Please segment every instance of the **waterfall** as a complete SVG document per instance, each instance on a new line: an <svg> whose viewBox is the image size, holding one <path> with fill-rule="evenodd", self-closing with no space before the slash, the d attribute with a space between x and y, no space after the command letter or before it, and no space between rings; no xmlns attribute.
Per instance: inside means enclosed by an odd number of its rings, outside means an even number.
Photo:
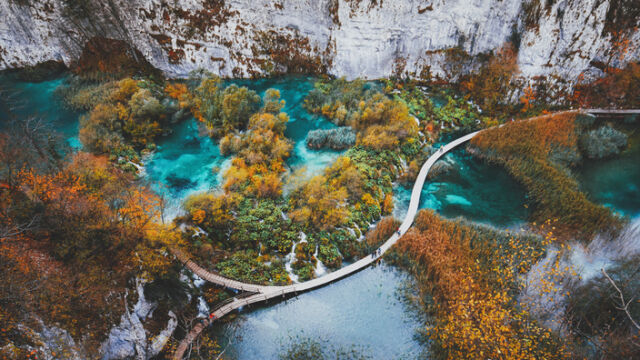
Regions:
<svg viewBox="0 0 640 360"><path fill-rule="evenodd" d="M198 299L198 317L202 317L205 318L209 316L210 309L204 298L201 295Z"/></svg>
<svg viewBox="0 0 640 360"><path fill-rule="evenodd" d="M315 273L316 277L320 277L326 274L327 272L327 270L323 263L317 258L319 246L316 246L316 249L313 256L316 258L317 262L316 268L315 269Z"/></svg>
<svg viewBox="0 0 640 360"><path fill-rule="evenodd" d="M296 243L293 243L291 251L286 257L285 267L291 279L295 283L299 283L298 277L293 271L292 267L292 263L294 262L296 258L295 249L298 244L307 242L307 237L304 232L300 232L299 237L300 235L300 241Z"/></svg>

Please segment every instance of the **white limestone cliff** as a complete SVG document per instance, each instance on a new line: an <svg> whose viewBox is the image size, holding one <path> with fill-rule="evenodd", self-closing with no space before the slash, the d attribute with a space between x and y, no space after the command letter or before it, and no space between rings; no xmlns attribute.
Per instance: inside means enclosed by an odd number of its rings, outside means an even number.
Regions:
<svg viewBox="0 0 640 360"><path fill-rule="evenodd" d="M611 32L604 29L611 6L635 6L632 1L596 0L558 0L547 4L548 0L281 0L105 0L87 0L87 9L70 9L65 0L5 0L0 3L0 69L20 67L48 60L57 60L69 64L78 58L87 39L96 36L125 40L141 51L149 62L170 76L183 77L193 70L204 68L225 77L261 75L274 70L286 71L291 59L300 60L336 76L378 78L390 76L397 70L418 77L427 75L448 77L445 51L460 48L473 57L497 49L516 34L520 41L518 62L522 78L549 76L573 82L583 73L590 77L602 75L593 63L609 61L612 44ZM627 55L618 64L640 59L640 30L630 30ZM538 4L538 10L532 26L530 12L531 4Z"/></svg>

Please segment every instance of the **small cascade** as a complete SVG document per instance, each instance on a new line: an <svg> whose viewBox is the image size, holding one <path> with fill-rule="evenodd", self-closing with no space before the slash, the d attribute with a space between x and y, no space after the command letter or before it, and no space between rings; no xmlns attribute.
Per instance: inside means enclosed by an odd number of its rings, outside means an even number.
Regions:
<svg viewBox="0 0 640 360"><path fill-rule="evenodd" d="M418 127L420 126L420 121L416 116L412 115L411 115L412 117L415 121Z"/></svg>
<svg viewBox="0 0 640 360"><path fill-rule="evenodd" d="M363 237L364 238L362 234L360 237L356 237L356 232L355 231L353 228L347 228L347 229L351 235L355 237L358 242L362 241ZM354 224L355 227L358 227L357 224ZM317 253L317 248L316 251Z"/></svg>
<svg viewBox="0 0 640 360"><path fill-rule="evenodd" d="M405 159L401 157L400 160L401 164L399 168L401 169L399 170L403 170L403 171L407 169L407 163Z"/></svg>
<svg viewBox="0 0 640 360"><path fill-rule="evenodd" d="M320 277L326 274L327 272L327 270L323 263L317 258L319 246L316 246L316 249L313 256L316 258L317 262L316 268L315 269L315 273L316 277Z"/></svg>
<svg viewBox="0 0 640 360"><path fill-rule="evenodd" d="M200 227L199 226L195 226L194 229L195 230L193 236L203 235L208 236L209 234L204 230Z"/></svg>
<svg viewBox="0 0 640 360"><path fill-rule="evenodd" d="M140 177L145 177L146 175L146 169L143 162L143 165L141 165L129 160L127 163L135 167L136 169L137 175ZM122 159L121 157L119 160Z"/></svg>
<svg viewBox="0 0 640 360"><path fill-rule="evenodd" d="M300 241L292 245L292 249L290 253L286 257L285 267L291 279L294 283L298 283L299 279L297 275L293 273L292 265L296 258L295 250L298 244L307 242L307 237L304 232L300 232Z"/></svg>
<svg viewBox="0 0 640 360"><path fill-rule="evenodd" d="M225 159L222 163L219 168L219 170L215 176L218 184L224 184L224 175L226 172L231 166L232 162L232 157Z"/></svg>
<svg viewBox="0 0 640 360"><path fill-rule="evenodd" d="M355 224L354 225L358 230L360 232L360 236L357 239L358 242L361 242L365 237L365 232L358 226L360 225Z"/></svg>
<svg viewBox="0 0 640 360"><path fill-rule="evenodd" d="M198 299L198 317L205 317L205 318L209 316L210 309L204 298L201 295Z"/></svg>
<svg viewBox="0 0 640 360"><path fill-rule="evenodd" d="M289 275L293 283L298 283L298 276L293 273L292 264L295 259L295 248L297 244L298 243L293 243L291 253L286 256L285 268Z"/></svg>
<svg viewBox="0 0 640 360"><path fill-rule="evenodd" d="M201 288L204 284L205 286L206 281L194 273L192 275L193 279L193 283L196 288Z"/></svg>

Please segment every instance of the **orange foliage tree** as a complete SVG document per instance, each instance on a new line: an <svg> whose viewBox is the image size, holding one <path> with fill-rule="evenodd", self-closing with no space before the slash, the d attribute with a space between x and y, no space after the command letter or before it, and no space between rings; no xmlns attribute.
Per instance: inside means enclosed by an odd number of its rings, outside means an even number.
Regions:
<svg viewBox="0 0 640 360"><path fill-rule="evenodd" d="M167 247L179 245L181 240L177 234L157 222L161 209L161 201L147 188L138 186L131 176L118 170L104 158L79 152L58 171L42 173L32 168L24 168L15 179L17 185L9 189L0 189L0 216L22 230L0 240L0 276L2 280L39 285L19 292L10 291L14 310L21 321L27 321L31 312L43 317L46 323L59 323L77 339L82 338L97 346L106 334L107 328L118 321L124 309L122 298L126 292L132 277L145 277L151 280L164 275L169 271L172 262L166 255Z"/></svg>
<svg viewBox="0 0 640 360"><path fill-rule="evenodd" d="M512 90L511 82L514 74L518 72L517 57L517 52L512 43L508 42L503 45L495 54L491 56L487 64L481 68L478 72L470 75L462 83L463 89L467 91L476 102L482 106L483 110L492 114L499 110L498 105L505 100L505 96Z"/></svg>
<svg viewBox="0 0 640 360"><path fill-rule="evenodd" d="M295 209L290 214L292 219L309 227L321 230L328 230L346 222L348 219L349 211L347 208L347 190L343 187L336 188L328 184L327 178L321 174L313 177L306 183L296 191L301 193L291 197Z"/></svg>

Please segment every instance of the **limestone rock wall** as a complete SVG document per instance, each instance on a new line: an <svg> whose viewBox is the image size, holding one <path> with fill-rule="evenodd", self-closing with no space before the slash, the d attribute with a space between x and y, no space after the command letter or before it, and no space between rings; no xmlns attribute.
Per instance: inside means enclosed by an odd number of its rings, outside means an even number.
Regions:
<svg viewBox="0 0 640 360"><path fill-rule="evenodd" d="M245 77L276 72L325 72L337 76L379 78L401 73L419 77L435 76L452 77L446 54L454 49L470 56L469 64L462 71L468 71L478 59L510 40L519 42L518 63L523 79L547 76L574 82L582 73L594 78L602 74L595 64L611 62L611 49L619 46L611 39L617 25L626 31L626 55L622 58L616 56L612 63L620 65L640 58L639 6L636 1L619 0L272 0L5 0L0 3L0 69L20 67L48 60L59 60L69 64L78 58L86 41L94 35L125 40L141 51L149 62L170 76L183 77L193 70L204 68L225 77Z"/></svg>

